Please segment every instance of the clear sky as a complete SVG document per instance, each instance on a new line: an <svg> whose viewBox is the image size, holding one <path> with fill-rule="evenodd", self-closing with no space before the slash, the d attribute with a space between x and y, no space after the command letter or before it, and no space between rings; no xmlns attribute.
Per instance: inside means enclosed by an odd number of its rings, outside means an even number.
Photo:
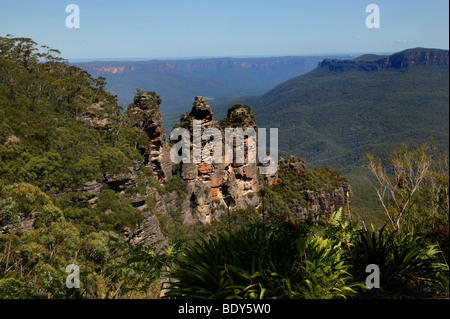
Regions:
<svg viewBox="0 0 450 319"><path fill-rule="evenodd" d="M394 52L413 47L449 48L449 2L445 0L311 0L307 1L297 0L137 0L38 0L0 0L0 35L12 34L17 37L30 37L37 42L61 50L63 58L72 59L86 58L99 59L107 58L202 57L293 55L380 52ZM80 7L80 29L67 29L65 7L72 3ZM380 28L367 29L365 7L372 3L380 7Z"/></svg>

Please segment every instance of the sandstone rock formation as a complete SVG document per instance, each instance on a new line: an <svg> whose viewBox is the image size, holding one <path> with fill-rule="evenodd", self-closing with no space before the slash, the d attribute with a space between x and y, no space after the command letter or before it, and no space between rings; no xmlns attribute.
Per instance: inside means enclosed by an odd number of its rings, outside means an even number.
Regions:
<svg viewBox="0 0 450 319"><path fill-rule="evenodd" d="M153 92L139 92L135 98L134 104L129 110L130 117L139 128L141 133L145 133L147 135L149 142L143 145L138 146L141 151L144 155L144 165L151 167L154 175L161 183L172 177L172 163L170 159L170 149L164 128L161 113L159 109L161 102L160 96Z"/></svg>
<svg viewBox="0 0 450 319"><path fill-rule="evenodd" d="M199 163L182 163L181 177L187 181L191 194L191 200L194 211L192 216L206 223L218 218L229 209L242 208L249 206L257 206L261 203L257 193L259 188L256 163L237 163L234 157L232 162L227 163L222 152L222 163L207 163L203 160ZM215 119L211 107L203 97L197 96L195 100L191 111L182 117L180 126L189 129L192 137L194 120L200 121L202 133L206 128L216 128L221 131L223 143L225 140L225 127L239 127L243 129L250 127L255 128L256 123L249 107L237 106L231 108L226 119L219 123ZM252 144L247 136L244 146L246 150L245 155L246 160L249 152L257 150L247 148ZM202 150L205 145L209 141L202 141ZM234 154L236 151L236 145L234 145Z"/></svg>

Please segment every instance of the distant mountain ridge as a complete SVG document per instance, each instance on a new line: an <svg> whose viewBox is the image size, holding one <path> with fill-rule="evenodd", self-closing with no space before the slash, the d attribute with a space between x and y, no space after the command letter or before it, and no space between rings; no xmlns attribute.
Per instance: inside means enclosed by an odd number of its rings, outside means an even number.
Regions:
<svg viewBox="0 0 450 319"><path fill-rule="evenodd" d="M171 128L179 119L181 114L189 111L192 105L192 96L203 96L209 101L217 105L231 99L252 95L261 94L278 84L289 79L313 70L326 56L288 56L286 57L225 58L188 59L178 60L122 61L109 61L74 63L73 65L80 67L95 76L104 76L107 81L107 87L112 93L117 95L119 104L126 108L133 99L136 88L158 92L163 97L161 107L166 127ZM351 56L335 56L332 58L343 58Z"/></svg>
<svg viewBox="0 0 450 319"><path fill-rule="evenodd" d="M417 48L413 48L399 52L389 56L364 55L352 60L325 59L319 63L319 67L323 68L327 68L331 71L342 70L349 70L353 69L366 70L395 69L399 69L406 68L412 65L430 65L449 66L449 50Z"/></svg>
<svg viewBox="0 0 450 319"><path fill-rule="evenodd" d="M311 62L321 58L307 57L300 59L297 57L274 57L270 58L220 58L200 59L178 60L158 60L140 61L126 62L128 61L95 62L73 63L83 68L92 74L99 75L111 73L144 72L167 71L184 71L207 70L214 70L240 68L256 68L288 65L292 66L309 63L308 58Z"/></svg>

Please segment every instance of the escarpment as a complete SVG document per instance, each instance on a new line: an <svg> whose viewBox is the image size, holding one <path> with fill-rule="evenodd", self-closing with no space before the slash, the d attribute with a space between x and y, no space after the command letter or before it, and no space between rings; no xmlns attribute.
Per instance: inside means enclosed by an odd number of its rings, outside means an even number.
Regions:
<svg viewBox="0 0 450 319"><path fill-rule="evenodd" d="M374 71L384 69L404 69L413 66L449 66L449 50L414 48L406 50L387 56L364 55L352 60L325 59L319 63L319 67L328 69L331 71L362 70L369 71Z"/></svg>

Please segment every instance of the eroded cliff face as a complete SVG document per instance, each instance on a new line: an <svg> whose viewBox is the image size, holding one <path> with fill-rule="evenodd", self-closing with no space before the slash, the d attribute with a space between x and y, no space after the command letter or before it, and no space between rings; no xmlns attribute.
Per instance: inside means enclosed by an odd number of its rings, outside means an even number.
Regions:
<svg viewBox="0 0 450 319"><path fill-rule="evenodd" d="M402 51L392 55L388 59L388 66L392 68L403 68L407 67L411 65L430 65L449 66L449 51L447 50L417 48Z"/></svg>
<svg viewBox="0 0 450 319"><path fill-rule="evenodd" d="M94 206L102 189L109 188L118 193L124 193L129 188L138 190L130 199L132 206L138 209L144 217L143 222L135 227L125 229L122 235L123 240L135 244L153 244L157 243L156 247L163 247L166 243L166 238L161 229L157 214L168 214L169 210L175 209L172 194L167 194L165 199L159 192L159 187L172 177L173 164L170 159L170 148L164 128L161 113L159 109L161 102L160 96L153 92L139 92L136 96L134 102L128 110L129 118L136 129L138 134L135 147L143 154L143 162L135 162L128 172L116 174L105 174L101 182L93 181L84 184L82 189L88 196L87 201ZM96 116L90 121L96 123Z"/></svg>
<svg viewBox="0 0 450 319"><path fill-rule="evenodd" d="M120 74L127 73L148 73L164 71L175 71L179 72L186 71L220 70L241 69L247 69L251 68L256 69L281 66L294 67L299 64L304 62L294 58L253 58L249 59L241 58L205 59L184 60L174 61L162 61L158 60L134 62L98 62L74 63L74 65L83 68L91 74L96 75ZM306 62L309 62L309 57Z"/></svg>
<svg viewBox="0 0 450 319"><path fill-rule="evenodd" d="M223 147L221 155L222 159L221 163L208 163L202 158L201 163L182 163L181 170L181 177L188 182L188 189L192 206L194 218L206 223L218 218L229 209L242 208L252 205L256 207L261 203L257 193L259 189L257 170L257 164L248 162L238 163L234 155L232 162L227 162ZM189 129L192 138L194 121L200 121L202 133L209 128L215 128L221 131L223 143L225 139L225 125L218 122L214 117L211 107L203 97L199 96L195 98L191 112L182 117L180 126ZM243 107L235 107L234 111L229 113L224 123L233 123L235 127L245 129L249 127L257 127L250 110ZM244 141L245 152L244 159L248 158L248 152L257 150L248 150L248 146L253 143L247 136ZM206 145L208 140L202 140L202 150ZM234 154L236 151L236 144L234 144ZM254 141L256 146L256 136Z"/></svg>
<svg viewBox="0 0 450 319"><path fill-rule="evenodd" d="M207 163L202 159L200 163L180 163L180 176L186 183L186 189L181 194L174 191L170 192L161 192L161 188L153 186L150 178L156 178L163 188L171 178L175 167L170 160L170 149L162 122L159 109L160 99L155 95L144 94L138 98L130 109L131 115L135 120L135 124L149 137L148 144L139 146L144 155L146 166L151 168L153 175L146 181L140 181L146 184L145 193L136 195L132 199L132 204L140 210L145 218L142 224L133 229L126 229L123 235L124 240L133 244L146 244L158 242L161 247L165 242L160 218L169 218L174 212L180 212L184 223L188 225L194 225L200 223L207 223L219 218L229 209L244 208L251 205L256 207L260 205L258 175L258 168L256 163L236 163L235 157L231 163ZM228 116L221 125L215 118L210 105L201 97L196 97L191 111L183 116L179 125L189 130L192 138L194 121L199 121L202 133L209 128L215 128L219 130L224 140L226 127L256 128L256 122L248 107L234 106L229 112ZM117 191L123 191L124 186L133 183L137 186L138 173L122 174L109 177L109 187L114 186ZM244 143L244 158L247 159L249 152L256 152L256 148L248 147L253 141L256 146L256 137L246 137ZM95 191L100 191L95 184L88 186ZM203 150L208 141L204 140L201 142ZM236 152L235 144L232 152ZM191 147L193 142L191 138Z"/></svg>
<svg viewBox="0 0 450 319"><path fill-rule="evenodd" d="M154 176L161 183L171 178L172 176L173 163L170 159L170 149L164 127L161 113L159 109L161 102L160 96L153 92L140 92L135 98L133 106L129 110L129 114L142 134L146 134L148 138L148 142L144 144L139 143L138 147L144 155L144 162L143 164L151 168Z"/></svg>

